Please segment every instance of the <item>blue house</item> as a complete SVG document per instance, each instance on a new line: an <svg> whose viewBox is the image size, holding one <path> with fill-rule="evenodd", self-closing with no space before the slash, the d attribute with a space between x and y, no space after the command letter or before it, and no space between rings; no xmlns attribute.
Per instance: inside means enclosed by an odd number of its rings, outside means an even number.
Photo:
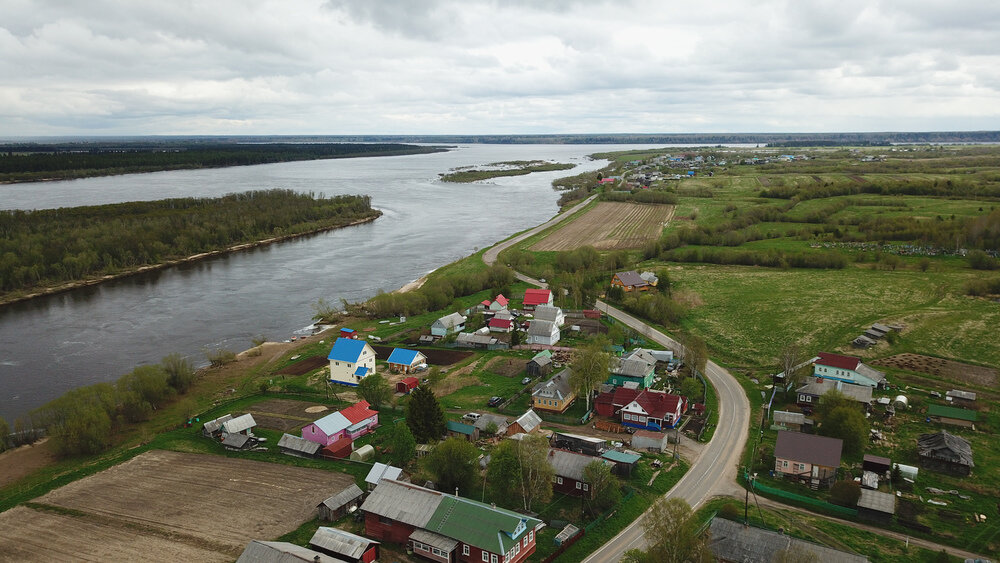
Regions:
<svg viewBox="0 0 1000 563"><path fill-rule="evenodd" d="M375 373L375 351L366 341L347 338L338 338L335 342L328 357L330 368L329 382L334 383L339 383L355 387L365 376Z"/></svg>
<svg viewBox="0 0 1000 563"><path fill-rule="evenodd" d="M829 379L858 385L862 385L875 388L885 388L887 384L885 378L885 374L866 365L857 358L830 353L820 352L814 364L814 376L818 378Z"/></svg>

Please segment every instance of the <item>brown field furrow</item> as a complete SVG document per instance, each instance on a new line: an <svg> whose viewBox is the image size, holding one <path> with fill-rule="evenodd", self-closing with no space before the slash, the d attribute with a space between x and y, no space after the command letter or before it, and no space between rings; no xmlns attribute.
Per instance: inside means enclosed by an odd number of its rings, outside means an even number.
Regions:
<svg viewBox="0 0 1000 563"><path fill-rule="evenodd" d="M641 247L646 242L659 236L662 231L663 224L669 220L674 206L612 202L602 202L581 216L576 218L531 247L534 251L565 251L589 245L602 250L609 250Z"/></svg>

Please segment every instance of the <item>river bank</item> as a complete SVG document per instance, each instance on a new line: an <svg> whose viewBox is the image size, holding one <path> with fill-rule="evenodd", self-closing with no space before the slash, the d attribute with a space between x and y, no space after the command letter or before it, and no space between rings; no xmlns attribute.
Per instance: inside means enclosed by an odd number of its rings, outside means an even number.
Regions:
<svg viewBox="0 0 1000 563"><path fill-rule="evenodd" d="M223 249L201 253L152 265L146 265L122 272L67 283L37 291L24 295L11 295L0 297L0 307L31 300L36 298L58 294L155 271L195 262L236 252L248 250L331 231L373 222L384 214L381 210L375 209L376 215L356 220L346 224L329 226L298 233L289 234L231 246Z"/></svg>

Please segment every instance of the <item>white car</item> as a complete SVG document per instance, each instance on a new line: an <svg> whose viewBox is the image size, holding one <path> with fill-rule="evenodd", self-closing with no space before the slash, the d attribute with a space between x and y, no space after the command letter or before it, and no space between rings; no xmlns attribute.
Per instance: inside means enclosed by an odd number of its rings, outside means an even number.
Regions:
<svg viewBox="0 0 1000 563"><path fill-rule="evenodd" d="M462 416L463 420L466 420L474 422L478 420L481 416L479 413L470 412Z"/></svg>

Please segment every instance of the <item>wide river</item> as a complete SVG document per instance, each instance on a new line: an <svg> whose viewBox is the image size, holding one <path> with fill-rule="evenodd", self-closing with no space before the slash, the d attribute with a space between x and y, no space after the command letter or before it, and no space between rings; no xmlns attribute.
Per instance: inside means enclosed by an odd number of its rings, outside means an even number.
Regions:
<svg viewBox="0 0 1000 563"><path fill-rule="evenodd" d="M587 159L588 154L648 147L644 145L463 145L441 154L308 161L243 167L167 172L0 186L0 209L36 209L191 196L213 196L256 189L285 188L328 195L368 194L384 215L373 223L342 229L0 308L0 416L10 422L70 389L97 382L112 381L139 365L157 363L167 354L180 353L199 365L206 363L203 349L245 350L257 334L281 341L305 330L319 298L332 302L365 300L380 290L391 291L426 273L546 220L557 212L558 193L550 187L552 179L601 168L606 162ZM576 169L503 178L476 184L453 184L437 181L438 175L455 167L533 158L578 164Z"/></svg>

